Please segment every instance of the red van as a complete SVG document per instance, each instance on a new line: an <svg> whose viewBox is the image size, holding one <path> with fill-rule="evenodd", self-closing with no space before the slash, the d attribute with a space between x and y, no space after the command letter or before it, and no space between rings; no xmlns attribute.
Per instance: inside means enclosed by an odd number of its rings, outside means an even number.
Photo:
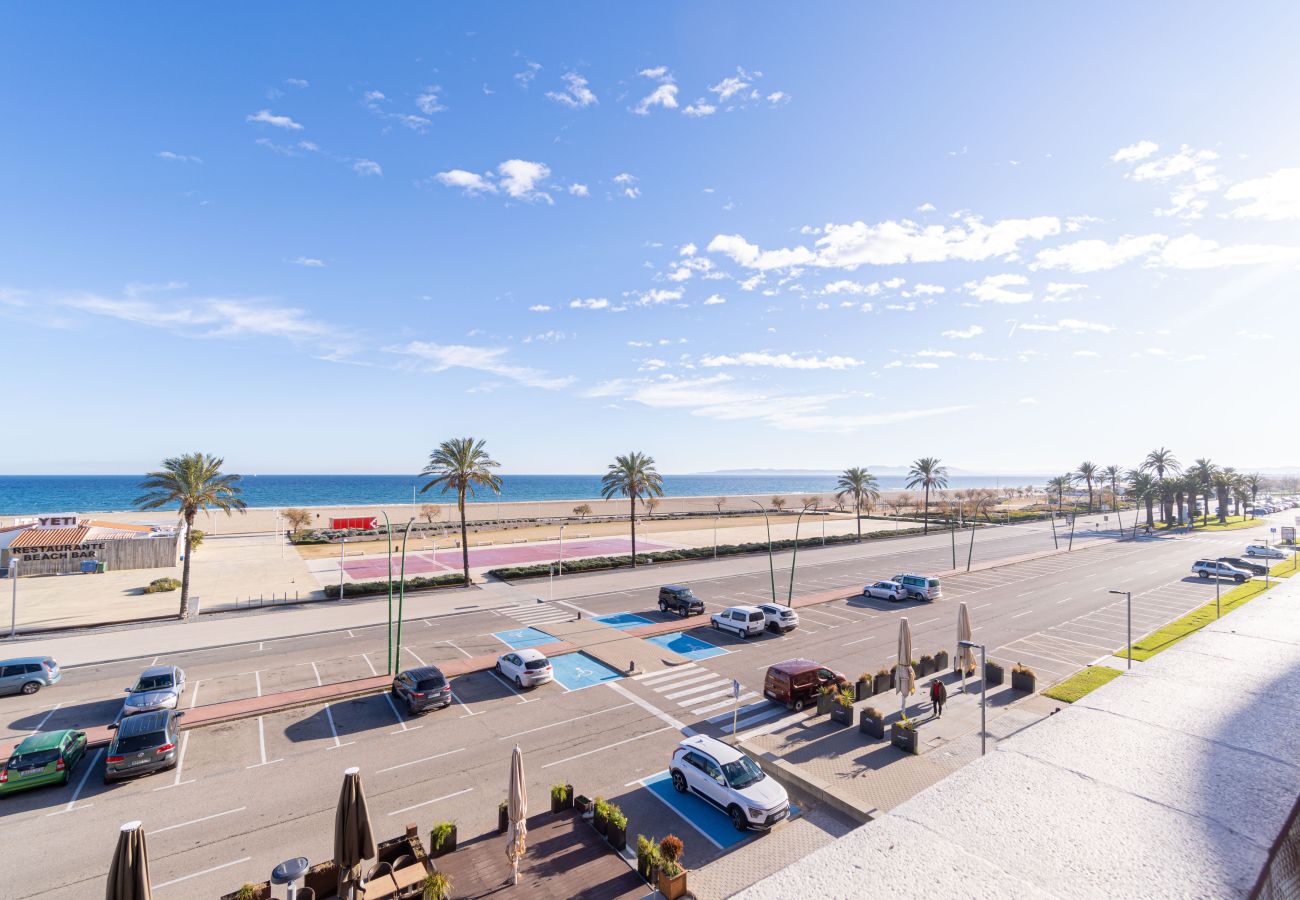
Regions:
<svg viewBox="0 0 1300 900"><path fill-rule="evenodd" d="M844 676L808 659L792 659L770 666L765 677L764 695L768 700L785 705L788 709L799 711L808 705L815 704L817 696L823 686L830 685L838 687L847 683Z"/></svg>

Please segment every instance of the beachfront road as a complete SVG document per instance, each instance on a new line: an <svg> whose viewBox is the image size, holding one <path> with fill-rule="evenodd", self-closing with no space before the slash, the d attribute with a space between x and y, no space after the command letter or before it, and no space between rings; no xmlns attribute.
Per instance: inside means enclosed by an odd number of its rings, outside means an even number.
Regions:
<svg viewBox="0 0 1300 900"><path fill-rule="evenodd" d="M521 693L486 671L454 680L455 704L412 720L381 696L288 711L188 732L182 738L182 764L177 770L110 786L102 784L103 752L91 754L66 787L41 789L0 800L0 822L29 848L74 847L77 852L36 853L4 882L4 896L72 897L100 891L120 823L141 818L149 832L152 879L160 897L215 896L266 876L274 864L293 856L327 859L340 774L348 765L362 766L376 832L388 838L415 821L424 835L436 820L453 819L467 836L490 830L507 784L509 751L517 742L526 754L531 810L545 809L549 785L563 781L622 805L633 833L679 833L696 868L723 853L727 831L698 830L638 783L662 771L683 727L718 736L731 730L731 679L741 682L742 730L773 724L789 713L761 702L762 674L771 662L804 655L853 676L891 664L899 616L909 617L917 654L952 645L958 599L970 606L976 634L995 658L1032 665L1045 683L1124 644L1124 604L1109 589L1133 591L1135 636L1213 597L1215 588L1188 577L1192 559L1240 551L1247 536L1231 533L1175 539L1076 538L1076 552L946 579L941 602L893 604L848 596L855 586L902 571L946 569L952 562L947 535L801 552L796 594L844 587L846 599L799 610L804 626L790 634L741 641L720 636L703 623L690 634L725 652L699 659L671 685L631 678L567 692L557 683ZM247 617L250 642L165 657L186 668L191 686L184 707L382 672L386 628L361 628L273 641L256 641L260 616ZM634 613L658 622L654 601L659 580L689 583L712 608L771 597L769 569L751 559L679 565L654 573L617 575L566 577L554 604L539 605L548 615ZM10 741L33 730L96 724L115 716L123 689L152 656L105 664L69 667L62 684L37 696L0 699L0 740ZM505 650L496 633L528 626L533 606L408 621L403 639L402 666ZM977 536L976 555L1009 557L1052 547L1050 530L995 529ZM718 568L743 564L747 570L714 575ZM782 596L790 559L776 584Z"/></svg>

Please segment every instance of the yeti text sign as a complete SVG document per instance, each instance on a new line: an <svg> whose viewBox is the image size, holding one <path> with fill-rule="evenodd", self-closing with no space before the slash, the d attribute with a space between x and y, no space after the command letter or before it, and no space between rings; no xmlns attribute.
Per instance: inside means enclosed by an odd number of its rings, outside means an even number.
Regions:
<svg viewBox="0 0 1300 900"><path fill-rule="evenodd" d="M12 551L12 556L23 562L58 560L93 559L97 558L97 552L105 550L105 542L96 543L70 544L17 548Z"/></svg>

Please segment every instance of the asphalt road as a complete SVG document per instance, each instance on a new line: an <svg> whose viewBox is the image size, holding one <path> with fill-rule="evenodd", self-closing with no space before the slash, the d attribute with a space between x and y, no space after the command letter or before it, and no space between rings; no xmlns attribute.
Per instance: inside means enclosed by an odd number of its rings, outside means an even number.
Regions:
<svg viewBox="0 0 1300 900"><path fill-rule="evenodd" d="M77 848L45 856L0 884L2 896L72 897L100 891L120 823L141 818L150 834L151 877L160 897L215 896L266 876L273 864L292 856L327 859L340 775L350 764L362 767L377 833L389 838L413 820L424 834L439 819L457 820L466 835L489 830L506 789L510 749L518 742L525 752L532 810L545 809L550 784L568 781L581 792L617 801L630 818L630 833L678 833L687 843L687 866L700 866L726 850L737 837L709 814L692 824L639 782L661 773L684 728L718 736L731 729L730 683L742 683L741 729L774 727L789 713L760 702L763 670L774 661L805 655L853 676L891 663L899 616L908 615L917 654L952 645L958 598L970 604L977 639L987 643L992 657L1034 666L1045 683L1124 644L1124 601L1106 592L1115 588L1134 592L1134 637L1214 596L1214 587L1187 576L1192 559L1239 551L1257 532L1117 542L1103 537L1075 539L1101 546L946 580L944 600L928 604L847 599L800 610L804 626L790 634L742 641L715 633L703 623L690 634L724 651L668 678L626 679L569 692L556 683L521 693L487 672L457 678L453 707L410 720L383 695L278 713L185 733L179 769L106 787L102 782L102 751L76 770L68 787L40 789L0 801L0 821L29 848ZM371 674L385 668L383 627L203 650L166 658L186 668L190 684L185 706ZM658 622L654 587L581 595L582 583L608 585L611 576L566 577L563 601L502 611L480 612L406 623L401 664L434 662L506 649L493 632L522 628L552 616L630 612ZM63 684L34 696L0 699L1 741L31 732L111 721L120 706L121 691L152 658L67 669ZM797 592L851 587L905 570L937 570L951 565L951 546L935 536L801 554ZM712 609L771 597L768 570L708 578L719 562L671 568L671 580L688 582ZM1009 557L1052 546L1050 532L1025 527L979 534L976 552Z"/></svg>

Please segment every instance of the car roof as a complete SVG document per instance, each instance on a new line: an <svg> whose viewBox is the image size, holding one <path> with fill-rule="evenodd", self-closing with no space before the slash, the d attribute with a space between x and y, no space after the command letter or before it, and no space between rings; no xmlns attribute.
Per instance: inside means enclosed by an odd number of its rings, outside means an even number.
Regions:
<svg viewBox="0 0 1300 900"><path fill-rule="evenodd" d="M73 729L66 729L57 731L37 733L26 738L17 745L14 753L26 753L58 748Z"/></svg>
<svg viewBox="0 0 1300 900"><path fill-rule="evenodd" d="M687 738L679 742L679 747L699 750L706 753L719 763L724 764L736 761L744 755L733 747L723 742L709 736L697 734Z"/></svg>
<svg viewBox="0 0 1300 900"><path fill-rule="evenodd" d="M661 590L678 591L690 591L689 587L677 584L671 584L662 586Z"/></svg>
<svg viewBox="0 0 1300 900"><path fill-rule="evenodd" d="M49 657L44 657L34 656L32 657L19 657L7 659L0 659L0 666L14 664L40 664L47 660L53 660Z"/></svg>
<svg viewBox="0 0 1300 900"><path fill-rule="evenodd" d="M808 671L823 668L820 664L808 659L800 658L796 658L774 664L769 667L769 671L774 670L788 674L796 674Z"/></svg>
<svg viewBox="0 0 1300 900"><path fill-rule="evenodd" d="M789 605L776 602L767 602L757 605L761 609L765 608L792 609Z"/></svg>
<svg viewBox="0 0 1300 900"><path fill-rule="evenodd" d="M545 654L535 648L526 648L513 651L522 659L526 661L531 660L546 659Z"/></svg>
<svg viewBox="0 0 1300 900"><path fill-rule="evenodd" d="M442 678L443 674L439 668L435 666L424 666L406 670L402 674L410 676L418 680L437 676Z"/></svg>
<svg viewBox="0 0 1300 900"><path fill-rule="evenodd" d="M145 668L141 674L141 678L167 674L173 674L177 667L170 665L164 665L162 666L153 666Z"/></svg>
<svg viewBox="0 0 1300 900"><path fill-rule="evenodd" d="M755 605L734 605L726 608L729 610L742 610L748 612L752 612L756 611L761 612L761 609Z"/></svg>
<svg viewBox="0 0 1300 900"><path fill-rule="evenodd" d="M117 733L119 737L130 737L162 730L166 726L168 718L172 713L168 711L154 711L127 717L120 723Z"/></svg>

